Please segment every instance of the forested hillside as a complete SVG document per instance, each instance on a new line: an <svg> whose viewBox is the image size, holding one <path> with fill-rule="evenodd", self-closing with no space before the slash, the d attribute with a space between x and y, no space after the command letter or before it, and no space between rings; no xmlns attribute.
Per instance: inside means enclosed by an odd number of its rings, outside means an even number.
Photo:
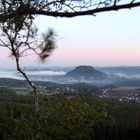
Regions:
<svg viewBox="0 0 140 140"><path fill-rule="evenodd" d="M62 140L122 140L140 140L140 105L136 103L120 102L115 100L98 98L87 94L80 94L72 98L67 98L67 96L61 95L44 96L40 96L39 99L40 107L38 115L35 114L33 106L33 101L32 96L28 96L20 95L16 93L12 90L5 88L1 88L0 93L0 140Z"/></svg>

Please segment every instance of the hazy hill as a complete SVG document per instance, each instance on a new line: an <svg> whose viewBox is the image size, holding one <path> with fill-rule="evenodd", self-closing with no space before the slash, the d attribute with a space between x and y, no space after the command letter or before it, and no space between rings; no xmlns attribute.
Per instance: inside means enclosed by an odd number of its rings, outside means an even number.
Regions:
<svg viewBox="0 0 140 140"><path fill-rule="evenodd" d="M99 71L94 68L95 67L89 66L83 66L85 65L80 66L74 67L76 68L66 73L63 77L62 79L61 77L61 81L68 83L89 83L95 85L102 85L112 83L112 78L107 74Z"/></svg>
<svg viewBox="0 0 140 140"><path fill-rule="evenodd" d="M81 80L79 79L90 80L98 80L102 79L107 78L107 75L105 73L95 70L94 67L90 66L77 66L75 69L67 73L66 73L65 77L77 79L78 81L78 79Z"/></svg>

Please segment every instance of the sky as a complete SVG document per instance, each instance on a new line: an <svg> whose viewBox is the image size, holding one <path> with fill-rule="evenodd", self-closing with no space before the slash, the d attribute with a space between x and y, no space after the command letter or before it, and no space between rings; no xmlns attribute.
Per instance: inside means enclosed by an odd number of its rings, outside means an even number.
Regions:
<svg viewBox="0 0 140 140"><path fill-rule="evenodd" d="M133 9L122 10L115 12L98 13L96 16L88 16L69 18L55 18L51 17L41 16L36 17L35 23L39 28L39 32L42 33L46 31L50 27L54 28L57 34L57 47L49 58L45 63L46 64L41 64L37 57L28 57L21 60L22 65L25 66L41 65L46 66L74 66L81 65L104 66L140 66L140 20L139 16L140 12L140 8L135 8ZM8 50L0 48L0 66L4 68L15 67L15 63L13 58L9 58L9 54Z"/></svg>

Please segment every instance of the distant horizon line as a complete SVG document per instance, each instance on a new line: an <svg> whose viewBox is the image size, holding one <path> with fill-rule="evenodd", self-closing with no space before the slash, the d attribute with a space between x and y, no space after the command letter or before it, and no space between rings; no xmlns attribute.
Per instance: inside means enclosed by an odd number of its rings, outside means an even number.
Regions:
<svg viewBox="0 0 140 140"><path fill-rule="evenodd" d="M92 65L86 64L78 64L80 65L67 66L63 65L65 66L59 65L46 65L48 66L44 65L39 65L38 67L38 65L24 66L24 68L74 68L78 66L91 66L95 68L112 68L119 67L117 68L126 67L140 67L140 65L115 65L117 66L112 65L108 65L104 66L105 65L101 66L98 66L94 65L90 64ZM4 68L0 68L0 70L16 70L16 67L11 67L13 68L7 67L2 67Z"/></svg>

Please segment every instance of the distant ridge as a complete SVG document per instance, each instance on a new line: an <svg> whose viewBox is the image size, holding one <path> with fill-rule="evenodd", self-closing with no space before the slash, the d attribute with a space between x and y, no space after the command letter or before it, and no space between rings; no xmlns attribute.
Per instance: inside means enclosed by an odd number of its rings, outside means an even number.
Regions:
<svg viewBox="0 0 140 140"><path fill-rule="evenodd" d="M9 78L0 78L0 87L28 87L28 84L26 80L20 80ZM38 85L44 86L48 85L46 86L54 85L56 84L51 82L45 81L33 81L34 83Z"/></svg>
<svg viewBox="0 0 140 140"><path fill-rule="evenodd" d="M107 75L105 73L95 70L96 69L92 66L86 66L83 65L75 67L75 69L65 74L65 77L69 78L73 78L79 80L79 79L90 80L98 80L102 79L107 78Z"/></svg>
<svg viewBox="0 0 140 140"><path fill-rule="evenodd" d="M119 73L123 74L134 75L139 74L140 76L140 66L122 66L118 67L101 67L95 68L98 70L103 72L112 74Z"/></svg>

